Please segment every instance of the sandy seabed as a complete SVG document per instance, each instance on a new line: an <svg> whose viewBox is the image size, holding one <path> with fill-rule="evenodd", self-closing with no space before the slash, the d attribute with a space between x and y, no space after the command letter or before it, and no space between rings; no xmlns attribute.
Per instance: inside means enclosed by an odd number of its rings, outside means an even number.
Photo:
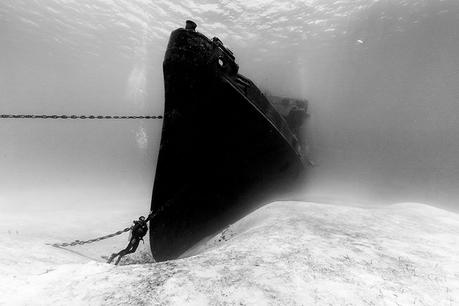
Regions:
<svg viewBox="0 0 459 306"><path fill-rule="evenodd" d="M363 208L304 202L275 202L261 208L233 224L211 239L196 246L187 253L189 257L155 264L149 254L148 242L140 246L139 251L123 260L120 266L108 265L101 257L127 245L127 233L99 243L62 249L51 247L44 243L88 239L115 231L130 225L122 211L114 212L96 220L90 213L76 212L37 212L27 217L7 213L0 215L0 305L315 305L459 305L459 215L423 204L405 203L379 208Z"/></svg>

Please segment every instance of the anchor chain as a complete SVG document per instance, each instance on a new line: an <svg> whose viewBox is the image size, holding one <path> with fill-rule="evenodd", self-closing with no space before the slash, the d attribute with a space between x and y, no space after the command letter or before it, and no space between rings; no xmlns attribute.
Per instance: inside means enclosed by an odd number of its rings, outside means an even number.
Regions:
<svg viewBox="0 0 459 306"><path fill-rule="evenodd" d="M123 234L123 233L131 230L132 226L124 229L111 234L96 238L84 241L76 240L70 243L56 243L52 244L48 243L46 244L49 245L56 247L63 247L80 245L92 243L106 239L119 235Z"/></svg>
<svg viewBox="0 0 459 306"><path fill-rule="evenodd" d="M72 242L68 243L56 243L52 244L50 243L46 243L46 245L50 245L56 247L63 247L81 245L97 242L106 239L122 234L129 231L134 227L132 226L124 229L111 234L110 234L96 238L84 241L76 240ZM164 206L163 206L154 213L150 211L149 217L150 221L154 218L161 212L164 210Z"/></svg>
<svg viewBox="0 0 459 306"><path fill-rule="evenodd" d="M116 116L92 115L46 115L40 114L42 115L28 114L0 114L0 119L163 119L163 116L158 116L154 115L150 116L120 116L114 115Z"/></svg>

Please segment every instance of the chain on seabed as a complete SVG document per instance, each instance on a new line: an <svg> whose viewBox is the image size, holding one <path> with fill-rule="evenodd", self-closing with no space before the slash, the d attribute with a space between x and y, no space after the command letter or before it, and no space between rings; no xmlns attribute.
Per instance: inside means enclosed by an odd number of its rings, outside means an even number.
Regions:
<svg viewBox="0 0 459 306"><path fill-rule="evenodd" d="M163 116L119 116L115 115L115 116L91 115L47 115L15 114L0 114L0 119L163 119Z"/></svg>
<svg viewBox="0 0 459 306"><path fill-rule="evenodd" d="M116 232L112 234L107 235L93 239L88 240L84 241L76 240L74 242L68 243L62 243L46 244L56 247L62 247L80 245L87 244L99 241L113 237L119 235L124 234L122 233L129 231L133 227L129 227L122 230Z"/></svg>
<svg viewBox="0 0 459 306"><path fill-rule="evenodd" d="M72 242L68 243L56 243L52 244L50 243L46 243L46 245L50 245L56 247L63 247L80 245L92 243L96 242L113 237L119 235L120 235L131 230L133 226L124 229L111 234L110 234L96 238L84 241L76 240ZM157 216L158 214L164 210L164 206L163 206L155 212L156 213L151 214L151 220Z"/></svg>

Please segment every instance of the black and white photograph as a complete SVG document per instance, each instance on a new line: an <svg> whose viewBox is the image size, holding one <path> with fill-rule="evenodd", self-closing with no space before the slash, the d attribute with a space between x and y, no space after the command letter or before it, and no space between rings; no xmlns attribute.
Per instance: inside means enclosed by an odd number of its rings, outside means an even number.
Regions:
<svg viewBox="0 0 459 306"><path fill-rule="evenodd" d="M459 0L0 0L0 305L170 305L174 306L267 305L374 305L459 305Z"/></svg>

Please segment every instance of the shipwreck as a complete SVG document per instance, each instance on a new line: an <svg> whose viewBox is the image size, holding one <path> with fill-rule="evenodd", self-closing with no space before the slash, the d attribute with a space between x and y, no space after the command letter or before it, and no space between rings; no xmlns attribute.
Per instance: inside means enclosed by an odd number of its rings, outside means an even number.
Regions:
<svg viewBox="0 0 459 306"><path fill-rule="evenodd" d="M307 105L279 98L271 103L252 81L238 73L239 68L235 61L235 55L217 38L210 39L196 31L196 24L188 20L185 28L179 28L171 33L163 64L165 92L165 113L150 209L156 214L150 225L150 241L152 254L157 262L176 258L199 241L215 233L265 201L277 199L293 187L307 165L307 158L298 136L298 126L302 121L292 122L289 118L305 118Z"/></svg>

